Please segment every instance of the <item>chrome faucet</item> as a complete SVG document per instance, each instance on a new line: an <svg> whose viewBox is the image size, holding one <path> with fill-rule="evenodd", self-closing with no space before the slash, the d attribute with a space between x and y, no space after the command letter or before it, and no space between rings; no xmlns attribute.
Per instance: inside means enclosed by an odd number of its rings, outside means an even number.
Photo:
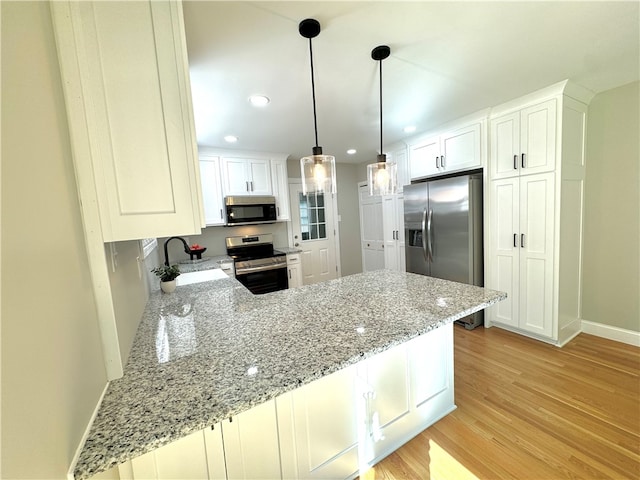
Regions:
<svg viewBox="0 0 640 480"><path fill-rule="evenodd" d="M164 264L169 267L169 262L167 246L170 241L174 239L176 239L180 240L183 244L185 253L190 254L191 254L191 250L187 243L184 239L180 237L175 236L167 239L164 243Z"/></svg>

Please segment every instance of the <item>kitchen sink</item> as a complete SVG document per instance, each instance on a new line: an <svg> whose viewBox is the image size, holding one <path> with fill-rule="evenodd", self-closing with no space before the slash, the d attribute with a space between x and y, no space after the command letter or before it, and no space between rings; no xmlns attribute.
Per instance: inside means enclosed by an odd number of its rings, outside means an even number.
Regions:
<svg viewBox="0 0 640 480"><path fill-rule="evenodd" d="M219 269L212 269L208 270L182 273L176 279L176 286L185 285L220 279L229 278L227 274L223 270Z"/></svg>

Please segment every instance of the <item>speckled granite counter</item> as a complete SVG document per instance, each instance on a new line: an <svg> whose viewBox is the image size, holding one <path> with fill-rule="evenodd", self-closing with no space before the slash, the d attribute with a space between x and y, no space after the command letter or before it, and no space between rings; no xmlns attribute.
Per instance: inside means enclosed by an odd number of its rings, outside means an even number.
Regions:
<svg viewBox="0 0 640 480"><path fill-rule="evenodd" d="M254 296L234 279L224 279L179 287L174 294L152 294L142 319L123 378L111 382L76 466L75 478L83 479L229 417L240 413L258 404L504 299L504 293L408 273L378 271L344 277L330 282ZM247 375L249 367L257 368L257 374Z"/></svg>
<svg viewBox="0 0 640 480"><path fill-rule="evenodd" d="M288 247L275 247L275 249L286 254L290 254L301 253L302 249L295 247L290 247L286 246Z"/></svg>
<svg viewBox="0 0 640 480"><path fill-rule="evenodd" d="M220 255L218 256L204 257L199 260L182 260L178 262L179 270L184 273L221 268L221 263L232 263L233 259L227 255Z"/></svg>

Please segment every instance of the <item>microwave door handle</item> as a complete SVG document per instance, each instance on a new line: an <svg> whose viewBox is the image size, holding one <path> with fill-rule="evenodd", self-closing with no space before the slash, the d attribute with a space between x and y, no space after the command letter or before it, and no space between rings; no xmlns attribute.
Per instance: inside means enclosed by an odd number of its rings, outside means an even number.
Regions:
<svg viewBox="0 0 640 480"><path fill-rule="evenodd" d="M427 251L427 246L426 242L427 234L427 211L426 207L423 211L422 221L421 225L422 235L422 241L423 253L426 261L430 260L429 259Z"/></svg>

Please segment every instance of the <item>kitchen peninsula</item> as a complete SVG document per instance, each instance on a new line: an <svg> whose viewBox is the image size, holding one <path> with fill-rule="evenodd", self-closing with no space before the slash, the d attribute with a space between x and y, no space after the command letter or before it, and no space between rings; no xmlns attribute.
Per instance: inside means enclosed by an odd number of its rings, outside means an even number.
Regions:
<svg viewBox="0 0 640 480"><path fill-rule="evenodd" d="M406 391L413 380L432 376L437 369L446 370L447 399L440 409L414 428L404 442L455 408L453 401L453 347L452 322L504 299L506 294L481 288L418 275L383 270L349 276L323 283L255 296L232 278L181 286L172 294L153 293L141 321L123 377L110 383L74 470L75 479L84 479L199 431L210 431L211 427L267 402L273 402L279 423L295 417L297 394L335 375L351 373L344 392L323 388L314 392L329 406L337 397L365 399L363 408L353 408L353 431L365 428L364 436L371 442L355 442L348 452L358 465L378 457L377 449L366 445L377 440L393 440L393 430L384 433L385 421L375 410L376 358L423 339L432 338L433 345L420 344L415 358L402 350L400 357L419 366L406 375L393 375L394 380L407 378ZM294 449L300 423L278 424L281 456ZM297 470L282 457L281 476L312 477L312 473ZM444 353L435 365L426 356L436 351ZM316 475L333 476L332 470L319 470ZM411 384L413 394L422 387ZM405 423L415 417L403 415Z"/></svg>

